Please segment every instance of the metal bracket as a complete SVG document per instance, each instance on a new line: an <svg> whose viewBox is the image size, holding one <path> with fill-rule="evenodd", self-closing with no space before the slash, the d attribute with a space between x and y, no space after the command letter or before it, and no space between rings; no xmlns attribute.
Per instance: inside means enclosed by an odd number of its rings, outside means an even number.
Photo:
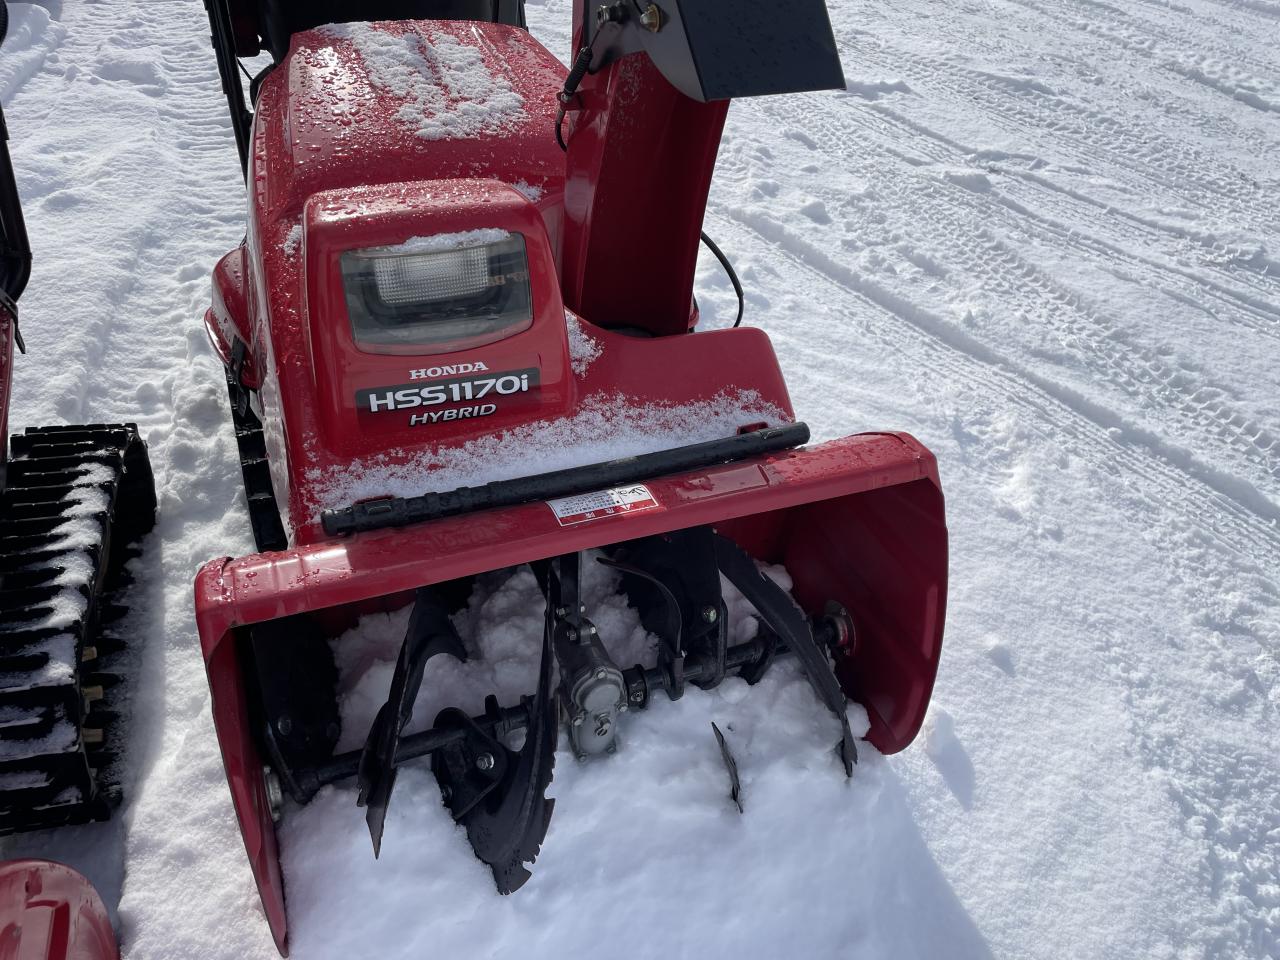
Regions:
<svg viewBox="0 0 1280 960"><path fill-rule="evenodd" d="M10 316L13 326L13 335L15 344L21 354L25 355L27 351L20 329L18 307L17 303L5 290L0 290L0 308L6 311Z"/></svg>

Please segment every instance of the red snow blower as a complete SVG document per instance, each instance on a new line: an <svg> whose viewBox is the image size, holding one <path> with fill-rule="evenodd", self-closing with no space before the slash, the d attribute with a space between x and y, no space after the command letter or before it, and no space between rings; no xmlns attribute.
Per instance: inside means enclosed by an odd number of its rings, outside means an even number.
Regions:
<svg viewBox="0 0 1280 960"><path fill-rule="evenodd" d="M901 750L917 735L936 673L943 627L947 559L943 501L933 455L909 435L874 432L807 447L768 337L754 328L699 330L692 285L705 205L729 98L843 87L843 76L822 0L727 3L576 0L573 67L567 71L525 31L521 0L370 0L366 3L205 0L249 193L247 239L217 264L206 328L225 369L253 531L261 553L207 563L196 579L196 607L214 717L238 820L276 944L286 950L285 900L274 825L285 795L305 805L323 785L355 777L376 856L398 766L429 758L446 804L505 894L522 885L546 832L554 803L545 797L561 726L576 757L611 754L626 713L736 675L754 683L779 656L795 656L830 713L837 762L848 776L856 757L845 697L867 707L870 743L885 753ZM529 563L545 597L538 686L515 705L489 700L480 716L445 709L427 731L405 733L428 659L467 656L450 617L479 573ZM341 727L331 642L362 614L413 605L387 698L359 751L335 754ZM582 562L586 550L616 570L629 601L659 645L654 665L616 664L582 597ZM573 441L589 410L678 412L668 437L618 458L583 455L555 470L518 469ZM753 605L760 630L750 642L730 642L722 577ZM498 442L515 443L501 479L463 468ZM795 583L790 595L760 571L757 562L782 563ZM243 89L241 59L265 52L272 62ZM715 411L716 436L687 411Z"/></svg>

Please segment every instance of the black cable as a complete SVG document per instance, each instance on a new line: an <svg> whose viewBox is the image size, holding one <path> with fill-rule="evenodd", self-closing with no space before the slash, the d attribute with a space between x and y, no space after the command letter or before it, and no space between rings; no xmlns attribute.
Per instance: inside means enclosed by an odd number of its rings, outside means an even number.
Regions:
<svg viewBox="0 0 1280 960"><path fill-rule="evenodd" d="M595 37L590 44L581 48L565 81L564 88L557 96L559 103L555 124L555 136L557 143L563 151L567 152L567 146L563 138L562 127L568 104L572 100L581 81L586 74L590 65Z"/></svg>
<svg viewBox="0 0 1280 960"><path fill-rule="evenodd" d="M719 262L726 272L735 291L738 301L738 311L733 327L736 328L740 326L743 316L745 303L744 292L738 277L726 256L703 230L700 235L702 241Z"/></svg>

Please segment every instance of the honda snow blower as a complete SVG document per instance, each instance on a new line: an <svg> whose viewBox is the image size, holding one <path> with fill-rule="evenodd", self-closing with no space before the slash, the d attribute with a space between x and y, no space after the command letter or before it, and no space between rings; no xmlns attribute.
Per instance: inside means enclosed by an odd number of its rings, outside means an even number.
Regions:
<svg viewBox="0 0 1280 960"><path fill-rule="evenodd" d="M692 284L707 194L730 97L843 87L841 68L822 0L720 3L576 0L573 66L568 72L525 31L521 0L370 0L364 3L207 0L218 63L250 194L247 240L217 264L206 326L225 369L258 555L209 562L196 578L196 608L216 728L244 841L277 946L286 950L286 912L274 823L285 796L305 805L323 785L355 777L376 855L398 766L429 758L446 804L505 894L523 885L546 832L554 803L546 796L561 726L578 758L612 753L627 713L737 675L753 683L781 656L796 657L830 714L836 764L848 776L857 756L845 698L866 706L873 746L890 754L916 736L934 681L943 630L947 560L943 501L933 456L910 435L876 432L807 447L767 335L748 327L699 332ZM528 563L545 597L538 686L518 703L442 712L428 731L404 732L429 659L466 656L450 616L478 573ZM331 641L361 614L413 605L386 701L359 751L335 754L340 729ZM710 411L622 458L582 456L551 471L535 468L601 410ZM584 551L616 570L629 601L659 645L656 664L617 664L582 595ZM760 629L749 642L730 642L722 577L753 605ZM461 469L505 441L504 477ZM240 59L264 52L273 61L243 89ZM795 585L788 594L757 563L783 563Z"/></svg>

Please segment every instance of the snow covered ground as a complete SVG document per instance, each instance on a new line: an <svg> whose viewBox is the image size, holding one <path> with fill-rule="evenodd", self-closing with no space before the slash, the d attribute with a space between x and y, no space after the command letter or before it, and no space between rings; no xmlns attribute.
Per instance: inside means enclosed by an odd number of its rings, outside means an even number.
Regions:
<svg viewBox="0 0 1280 960"><path fill-rule="evenodd" d="M905 0L834 3L848 90L734 105L706 226L736 263L748 290L747 319L774 337L800 414L822 438L877 427L911 430L941 460L952 536L951 599L943 663L926 736L889 760L866 748L851 786L838 776L814 727L821 717L793 673L745 696L735 684L637 719L614 761L582 768L562 754L553 786L557 813L530 886L500 899L422 773L402 774L377 865L349 791L332 790L292 816L284 832L295 956L625 956L1262 958L1280 955L1280 156L1280 4L1271 0ZM86 870L117 909L126 958L267 958L273 954L227 799L192 618L189 579L206 557L251 550L223 387L200 325L212 264L243 232L240 176L198 1L16 2L0 78L35 254L13 424L136 418L151 446L163 511L137 575L130 799L117 822L4 841L2 853L58 856ZM533 590L523 577L485 585L465 619L492 644L477 682L525 690L530 664L515 638ZM729 808L708 720L732 721L747 789L745 818ZM569 0L530 4L532 29L561 56L568 50ZM698 275L709 324L732 319L732 292L710 259ZM399 622L367 625L365 651L393 650Z"/></svg>

